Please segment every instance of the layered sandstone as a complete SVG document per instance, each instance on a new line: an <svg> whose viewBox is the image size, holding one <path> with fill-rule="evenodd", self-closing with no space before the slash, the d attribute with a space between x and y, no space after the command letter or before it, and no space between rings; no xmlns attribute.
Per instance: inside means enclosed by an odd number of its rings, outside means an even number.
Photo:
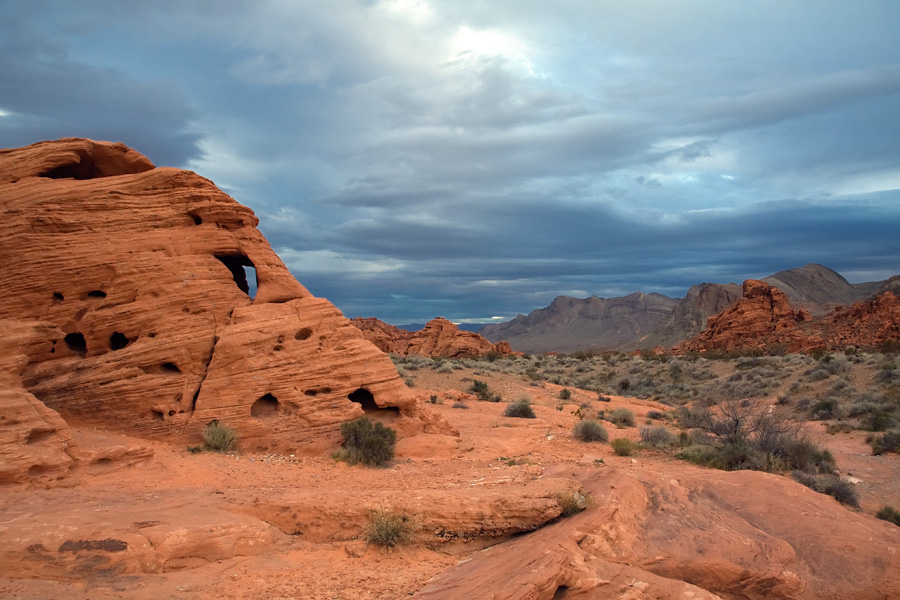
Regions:
<svg viewBox="0 0 900 600"><path fill-rule="evenodd" d="M355 318L350 321L362 331L364 336L384 352L405 356L410 354L435 357L440 356L452 358L483 356L490 353L494 353L506 355L512 352L509 344L504 341L493 344L477 333L460 330L457 326L447 319L438 317L430 321L420 331L412 332L398 328L374 318Z"/></svg>
<svg viewBox="0 0 900 600"><path fill-rule="evenodd" d="M27 359L20 371L25 390L69 421L125 431L139 436L196 441L205 424L217 419L239 430L244 448L323 449L340 443L339 423L367 413L389 419L408 434L424 428L420 412L389 358L379 351L328 302L314 297L293 277L256 227L257 216L202 177L190 171L155 167L147 158L122 145L79 139L65 139L0 152L0 250L7 265L1 285L0 321L25 320L43 323L22 350Z"/></svg>
<svg viewBox="0 0 900 600"><path fill-rule="evenodd" d="M820 344L817 340L811 340L800 330L800 325L812 319L806 310L793 310L786 295L762 280L746 280L743 285L743 295L739 301L718 314L708 318L706 329L696 337L672 348L674 352L704 351L711 350L728 351L756 349L765 351L777 347L784 349Z"/></svg>

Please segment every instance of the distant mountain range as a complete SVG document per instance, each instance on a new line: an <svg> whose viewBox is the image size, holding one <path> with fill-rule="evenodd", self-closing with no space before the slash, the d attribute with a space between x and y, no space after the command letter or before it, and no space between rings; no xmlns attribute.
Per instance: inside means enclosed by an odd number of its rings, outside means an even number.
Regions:
<svg viewBox="0 0 900 600"><path fill-rule="evenodd" d="M741 299L741 286L736 283L701 283L691 287L684 298L678 299L659 294L634 293L624 297L604 299L594 296L584 299L559 296L549 306L515 318L505 323L485 325L477 332L492 342L506 340L515 351L541 353L550 351L565 352L618 349L627 350L660 346L669 348L702 332L709 316L718 314ZM814 316L823 315L838 306L869 298L884 291L900 291L900 275L884 281L851 284L837 272L818 264L809 264L803 267L778 272L762 280L784 292L794 307L804 309Z"/></svg>

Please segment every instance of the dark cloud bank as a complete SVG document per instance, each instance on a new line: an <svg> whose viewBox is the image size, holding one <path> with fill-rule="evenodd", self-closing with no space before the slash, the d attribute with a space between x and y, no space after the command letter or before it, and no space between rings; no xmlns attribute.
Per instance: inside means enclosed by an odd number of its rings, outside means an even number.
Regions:
<svg viewBox="0 0 900 600"><path fill-rule="evenodd" d="M557 294L615 296L638 290L680 296L693 283L739 281L818 261L857 283L900 273L900 56L894 24L900 20L900 5L889 1L727 3L698 0L677 3L592 1L459 3L399 0L314 3L164 2L151 5L97 0L77 3L37 0L0 5L0 146L11 147L68 135L126 142L160 164L188 167L209 177L261 216L261 228L301 282L352 316L377 316L392 323L421 322L440 314L455 320L507 318L547 305Z"/></svg>

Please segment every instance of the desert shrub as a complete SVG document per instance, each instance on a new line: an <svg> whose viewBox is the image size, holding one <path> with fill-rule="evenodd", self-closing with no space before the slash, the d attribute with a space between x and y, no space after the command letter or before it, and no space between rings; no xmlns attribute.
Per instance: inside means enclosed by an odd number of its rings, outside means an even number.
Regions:
<svg viewBox="0 0 900 600"><path fill-rule="evenodd" d="M530 401L526 399L522 399L506 406L504 412L504 416L508 417L525 418L537 418L532 408Z"/></svg>
<svg viewBox="0 0 900 600"><path fill-rule="evenodd" d="M614 424L618 427L631 427L635 426L635 415L630 409L624 408L617 408L610 411L606 415L606 420Z"/></svg>
<svg viewBox="0 0 900 600"><path fill-rule="evenodd" d="M561 511L561 517L569 517L583 511L590 506L592 499L589 494L581 490L560 493L556 499Z"/></svg>
<svg viewBox="0 0 900 600"><path fill-rule="evenodd" d="M857 493L853 484L839 477L832 475L812 475L799 471L794 471L791 476L801 484L818 492L830 495L841 503L854 507L859 506Z"/></svg>
<svg viewBox="0 0 900 600"><path fill-rule="evenodd" d="M721 459L720 450L710 445L700 444L694 444L685 447L675 455L679 458L698 465L712 468L725 469L724 463Z"/></svg>
<svg viewBox="0 0 900 600"><path fill-rule="evenodd" d="M415 529L414 524L405 516L391 513L383 507L370 513L372 521L366 531L367 542L379 545L385 548L393 548L399 545L409 543L412 539Z"/></svg>
<svg viewBox="0 0 900 600"><path fill-rule="evenodd" d="M900 511L895 510L892 506L885 506L877 512L876 515L877 518L883 520L893 523L895 525L900 526Z"/></svg>
<svg viewBox="0 0 900 600"><path fill-rule="evenodd" d="M652 410L647 412L646 417L649 419L661 420L666 418L666 414L659 411Z"/></svg>
<svg viewBox="0 0 900 600"><path fill-rule="evenodd" d="M809 410L811 417L815 420L825 420L835 418L840 418L842 412L839 401L832 397L827 397L813 403Z"/></svg>
<svg viewBox="0 0 900 600"><path fill-rule="evenodd" d="M873 454L880 455L889 452L900 453L900 430L893 430L872 438L871 445L873 449Z"/></svg>
<svg viewBox="0 0 900 600"><path fill-rule="evenodd" d="M349 422L341 423L341 433L345 437L344 448L346 452L345 460L351 464L361 463L370 466L380 466L393 459L396 440L396 432L391 428L385 426L381 423L373 423L366 417L362 417Z"/></svg>
<svg viewBox="0 0 900 600"><path fill-rule="evenodd" d="M211 421L203 431L204 447L209 450L222 453L232 450L238 441L238 436L236 430L217 421Z"/></svg>
<svg viewBox="0 0 900 600"><path fill-rule="evenodd" d="M563 388L559 393L559 398L563 400L567 400L571 398L572 393L571 392L568 388Z"/></svg>
<svg viewBox="0 0 900 600"><path fill-rule="evenodd" d="M601 423L595 420L587 419L577 422L573 428L573 436L577 439L584 442L591 442L595 441L606 442L608 439L608 433Z"/></svg>
<svg viewBox="0 0 900 600"><path fill-rule="evenodd" d="M471 392L476 395L479 400L484 401L493 401L494 395L490 389L488 383L480 380L474 380L470 389Z"/></svg>
<svg viewBox="0 0 900 600"><path fill-rule="evenodd" d="M887 407L878 406L874 408L862 417L860 424L862 429L873 431L885 431L896 428L900 424L895 414L892 413L893 406Z"/></svg>
<svg viewBox="0 0 900 600"><path fill-rule="evenodd" d="M452 408L465 409L469 409L468 405L466 405L464 401L460 399L460 400L455 401L452 406Z"/></svg>
<svg viewBox="0 0 900 600"><path fill-rule="evenodd" d="M610 443L615 453L619 456L631 456L636 449L636 445L630 440L626 438L615 438Z"/></svg>
<svg viewBox="0 0 900 600"><path fill-rule="evenodd" d="M661 425L656 425L649 427L643 427L639 428L641 441L646 443L656 448L671 447L675 441L675 436L665 427Z"/></svg>
<svg viewBox="0 0 900 600"><path fill-rule="evenodd" d="M611 398L602 394L599 394L597 400L601 402L611 402Z"/></svg>

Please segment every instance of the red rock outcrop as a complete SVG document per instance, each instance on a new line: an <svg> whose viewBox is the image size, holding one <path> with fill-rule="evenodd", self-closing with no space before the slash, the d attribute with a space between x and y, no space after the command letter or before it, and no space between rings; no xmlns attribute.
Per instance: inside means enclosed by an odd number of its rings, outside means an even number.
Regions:
<svg viewBox="0 0 900 600"><path fill-rule="evenodd" d="M808 339L799 326L812 319L806 310L793 311L788 299L781 291L765 282L757 280L746 280L743 285L743 296L738 302L718 314L708 318L706 329L696 337L674 347L673 353L714 350L728 351L758 349L766 350L776 346L794 348L819 343Z"/></svg>
<svg viewBox="0 0 900 600"><path fill-rule="evenodd" d="M711 478L704 472L668 471L657 474L618 471L592 474L583 482L594 498L594 506L579 515L488 550L441 574L413 597L423 600L490 597L496 600L549 600L553 598L629 599L646 598L850 599L891 598L900 594L897 554L887 549L900 542L900 530L890 524L846 510L835 501L780 476L748 471L720 473ZM777 509L771 502L780 498Z"/></svg>
<svg viewBox="0 0 900 600"><path fill-rule="evenodd" d="M23 388L67 420L125 431L133 435L197 441L201 429L215 419L238 429L244 448L324 449L340 442L339 423L366 414L389 417L402 434L440 427L422 413L388 357L381 353L326 300L315 298L292 276L258 230L256 216L197 173L173 168L155 168L149 160L123 145L79 139L67 139L0 151L0 251L5 259L0 320L25 320L42 323L23 350L28 362L20 370ZM253 274L257 290L251 298Z"/></svg>
<svg viewBox="0 0 900 600"><path fill-rule="evenodd" d="M900 299L895 293L888 291L871 300L857 302L849 307L840 307L817 323L821 336L826 339L828 349L845 349L848 345L863 348L876 347L885 342L893 342L900 343Z"/></svg>
<svg viewBox="0 0 900 600"><path fill-rule="evenodd" d="M872 300L857 302L850 307L838 307L830 314L813 319L806 310L793 310L786 296L777 289L762 281L749 280L744 283L744 296L739 302L720 313L709 318L707 328L698 336L673 348L674 353L715 350L724 351L746 351L750 350L796 352L804 352L816 349L842 350L849 346L871 348L890 341L900 341L900 300L891 292L885 292Z"/></svg>
<svg viewBox="0 0 900 600"><path fill-rule="evenodd" d="M492 343L477 333L459 330L457 326L447 319L439 317L428 322L422 330L415 332L403 330L374 318L355 318L350 321L362 331L365 337L385 352L404 356L413 354L432 357L441 356L452 358L484 356L489 353L505 355L513 353L508 342Z"/></svg>

